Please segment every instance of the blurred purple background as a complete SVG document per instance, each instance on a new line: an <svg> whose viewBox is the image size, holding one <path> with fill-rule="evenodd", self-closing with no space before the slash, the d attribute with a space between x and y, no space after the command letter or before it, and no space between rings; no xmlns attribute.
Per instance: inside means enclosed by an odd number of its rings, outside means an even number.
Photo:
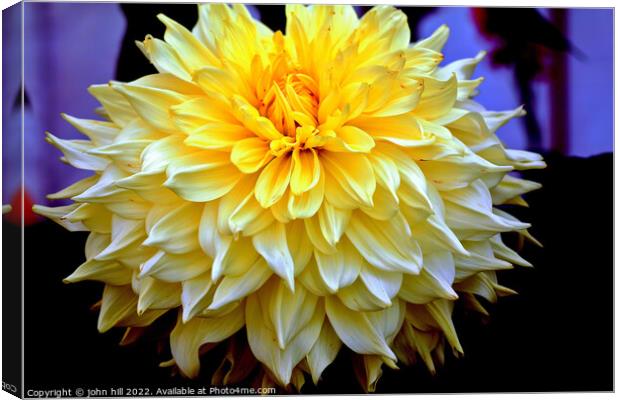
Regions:
<svg viewBox="0 0 620 400"><path fill-rule="evenodd" d="M25 115L26 191L35 203L45 203L45 194L59 190L87 173L58 162L60 153L44 141L44 132L48 130L60 138L77 138L81 136L59 116L61 112L83 118L95 118L96 101L86 92L90 84L106 82L114 78L117 61L126 26L125 18L118 3L25 3L25 84L26 100ZM541 56L545 63L551 58L562 63L567 75L565 82L553 81L554 72L543 71L531 83L535 105L534 110L541 132L541 151L557 151L568 155L587 156L613 151L613 9L569 9L562 13L566 18L563 35L586 57L578 57L569 52L558 56L551 51ZM3 87L3 204L8 203L20 185L18 174L13 173L19 168L20 73L18 64L14 62L20 55L19 48L10 44L19 43L21 12L20 4L3 11L4 64ZM461 7L436 8L421 18L416 30L419 37L427 36L442 23L450 26L451 36L444 50L446 61L475 56L479 50L491 50L498 44L484 34L473 10ZM488 55L476 71L476 76L486 77L477 100L489 109L501 110L516 108L521 102L515 83L513 69L508 66L494 65ZM499 132L500 137L510 148L528 148L525 125L514 120ZM553 21L552 11L544 9L539 13ZM566 91L565 95L557 96L555 91L559 88ZM558 120L564 128L553 127ZM259 8L265 18L266 7ZM558 97L568 101L558 103Z"/></svg>

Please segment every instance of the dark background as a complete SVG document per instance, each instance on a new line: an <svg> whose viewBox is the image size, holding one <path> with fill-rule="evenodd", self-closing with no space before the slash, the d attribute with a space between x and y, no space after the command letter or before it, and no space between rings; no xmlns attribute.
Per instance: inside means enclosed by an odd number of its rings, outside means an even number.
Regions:
<svg viewBox="0 0 620 400"><path fill-rule="evenodd" d="M499 273L500 283L517 290L520 295L500 299L499 304L489 307L491 318L486 320L457 308L454 319L466 355L458 360L448 355L445 366L432 377L422 365L392 371L386 368L377 388L377 393L420 392L557 391L613 391L613 178L611 153L585 159L571 158L555 154L545 154L549 166L546 170L525 172L526 177L543 183L544 188L527 196L531 209L510 209L511 213L532 224L531 233L545 245L543 250L527 244L521 254L536 266ZM82 262L86 234L69 232L47 220L30 226L25 229L25 384L28 389L94 385L101 387L154 385L199 386L209 384L208 374L219 362L204 358L201 378L194 382L170 375L170 370L158 367L158 363L170 359L169 350L152 336L126 348L118 346L123 329L116 329L100 335L96 328L97 313L89 308L100 298L102 285L95 283L63 284L62 280ZM140 13L130 4L122 7L129 21L117 72L118 80L130 80L154 71L135 49L133 41L149 33L161 38L164 30L155 16L160 11L188 27L195 23L195 5L142 6ZM357 393L362 390L354 380L348 352L344 350L333 365L327 368L318 387L308 383L303 393ZM270 9L263 20L271 27L282 27L284 14ZM6 238L18 231L6 221L3 226ZM213 350L213 360L224 352L221 347Z"/></svg>

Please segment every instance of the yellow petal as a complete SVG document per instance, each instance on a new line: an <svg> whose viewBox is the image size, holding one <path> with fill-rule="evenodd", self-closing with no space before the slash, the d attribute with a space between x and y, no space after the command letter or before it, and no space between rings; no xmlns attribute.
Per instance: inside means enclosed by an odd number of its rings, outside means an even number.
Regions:
<svg viewBox="0 0 620 400"><path fill-rule="evenodd" d="M64 217L79 206L75 203L67 206L52 207L48 207L39 205L34 205L32 209L36 214L41 215L48 218L70 231L86 231L89 229L81 222L73 222L69 221Z"/></svg>
<svg viewBox="0 0 620 400"><path fill-rule="evenodd" d="M138 296L134 294L131 285L121 286L114 286L106 285L104 289L99 313L98 324L98 329L101 333L105 332L115 326L131 326L138 327L150 325L156 319L166 312L166 310L150 310L139 316L136 312Z"/></svg>
<svg viewBox="0 0 620 400"><path fill-rule="evenodd" d="M273 373L279 384L286 386L290 382L293 368L307 355L319 337L324 317L324 310L322 305L316 307L309 322L292 338L284 350L279 347L277 338L274 329L263 317L266 311L256 295L249 297L246 303L246 323L248 335L248 342L255 357L267 367Z"/></svg>
<svg viewBox="0 0 620 400"><path fill-rule="evenodd" d="M360 278L363 283L371 294L380 302L385 304L386 306L391 304L391 300L397 295L401 287L403 278L403 274L399 272L390 272L377 269L365 263L360 273Z"/></svg>
<svg viewBox="0 0 620 400"><path fill-rule="evenodd" d="M342 343L334 330L328 320L324 320L321 332L317 340L307 356L307 360L311 373L314 384L317 384L324 369L334 361L342 345Z"/></svg>
<svg viewBox="0 0 620 400"><path fill-rule="evenodd" d="M411 114L403 114L398 116L386 117L368 117L364 116L359 118L354 121L355 125L372 136L376 143L381 142L390 142L398 146L415 148L416 147L427 145L433 142L435 138L424 136L420 120Z"/></svg>
<svg viewBox="0 0 620 400"><path fill-rule="evenodd" d="M278 157L271 161L262 171L256 183L255 194L256 198L262 207L267 208L276 203L284 194L289 183L292 168L292 164L290 155L286 154Z"/></svg>
<svg viewBox="0 0 620 400"><path fill-rule="evenodd" d="M124 126L136 118L138 118L138 115L124 96L116 91L111 85L104 84L102 85L91 85L88 89L89 93L95 97L102 105L109 119L119 126Z"/></svg>
<svg viewBox="0 0 620 400"><path fill-rule="evenodd" d="M213 301L209 306L209 310L216 310L250 295L256 291L274 274L263 258L258 258L253 264L248 267L246 271L241 274L237 275L224 276L217 288L214 294Z"/></svg>
<svg viewBox="0 0 620 400"><path fill-rule="evenodd" d="M182 308L182 319L183 323L186 323L203 310L207 308L211 299L207 296L213 286L210 274L208 272L190 279L182 281L182 292L181 296Z"/></svg>
<svg viewBox="0 0 620 400"><path fill-rule="evenodd" d="M254 189L257 177L256 175L244 175L233 188L227 194L220 198L217 213L217 228L222 235L232 235L229 223L230 217L241 204L250 196L254 196Z"/></svg>
<svg viewBox="0 0 620 400"><path fill-rule="evenodd" d="M149 309L161 309L165 310L178 307L181 303L181 283L172 283L161 281L150 277L146 277L140 280L140 289L137 309L138 315L141 315Z"/></svg>
<svg viewBox="0 0 620 400"><path fill-rule="evenodd" d="M157 247L169 253L186 253L198 248L198 224L194 223L188 223L188 221L199 221L202 211L202 207L192 203L186 203L186 204L173 210L169 213L157 221L148 231L148 237L143 245Z"/></svg>
<svg viewBox="0 0 620 400"><path fill-rule="evenodd" d="M374 153L369 155L369 160L370 160L377 180L377 184L390 191L395 197L400 184L400 177L399 170L394 160L375 151Z"/></svg>
<svg viewBox="0 0 620 400"><path fill-rule="evenodd" d="M443 195L446 207L446 221L453 231L462 239L479 240L488 238L499 232L505 232L514 230L527 229L530 225L511 218L495 213L492 206L492 200L488 190L482 181L477 180L465 188L446 192Z"/></svg>
<svg viewBox="0 0 620 400"><path fill-rule="evenodd" d="M452 284L455 276L455 267L452 255L447 251L424 255L423 268L418 275L413 275L405 274L399 295L403 299L411 303L424 304L432 301L438 298L444 298L450 300L456 300L458 297L456 293L452 288Z"/></svg>
<svg viewBox="0 0 620 400"><path fill-rule="evenodd" d="M281 279L273 278L262 287L258 294L263 310L265 310L272 325L275 331L279 347L283 350L289 345L291 341L310 321L319 298L305 290L302 285L296 289L295 292L291 292L286 284Z"/></svg>
<svg viewBox="0 0 620 400"><path fill-rule="evenodd" d="M100 176L94 175L91 176L78 181L67 187L55 193L47 195L46 197L53 200L60 199L70 198L76 196L80 194L89 188L98 181L99 177Z"/></svg>
<svg viewBox="0 0 620 400"><path fill-rule="evenodd" d="M511 269L513 265L509 262L495 257L493 246L491 240L484 240L482 241L464 241L463 245L468 250L469 256L455 256L455 263L457 271L456 279L461 280L476 273L487 270L494 270Z"/></svg>
<svg viewBox="0 0 620 400"><path fill-rule="evenodd" d="M244 312L244 308L240 307L234 311L227 314L221 317L214 317L208 318L196 317L184 324L180 317L170 336L170 345L172 354L177 365L183 374L189 377L197 377L200 367L199 354L199 350L202 345L209 343L218 343L229 337L242 328L245 322Z"/></svg>
<svg viewBox="0 0 620 400"><path fill-rule="evenodd" d="M240 95L251 103L256 104L257 102L255 95L245 80L239 78L229 70L208 66L204 66L194 73L194 79L207 95L212 96L223 96L222 93L230 93Z"/></svg>
<svg viewBox="0 0 620 400"><path fill-rule="evenodd" d="M268 140L277 140L283 136L274 126L272 121L265 117L261 116L257 110L241 96L233 96L232 105L232 111L236 118L240 121L251 131L261 138Z"/></svg>
<svg viewBox="0 0 620 400"><path fill-rule="evenodd" d="M305 231L305 227L303 221L299 220L295 220L286 225L287 244L294 263L295 272L295 276L302 272L312 257L313 253L313 247Z"/></svg>
<svg viewBox="0 0 620 400"><path fill-rule="evenodd" d="M348 240L344 240L337 245L337 252L333 254L324 254L319 251L315 251L315 256L321 278L332 293L336 292L341 288L351 285L356 279L362 267L364 261L362 257L356 249L351 244Z"/></svg>
<svg viewBox="0 0 620 400"><path fill-rule="evenodd" d="M173 160L167 170L168 178L164 185L188 201L201 202L207 202L221 197L230 191L241 178L241 174L233 164L230 164L224 153L208 153L203 155L191 155L184 160L180 159Z"/></svg>
<svg viewBox="0 0 620 400"><path fill-rule="evenodd" d="M505 175L499 184L491 189L491 195L493 200L493 204L502 204L508 201L524 194L542 187L539 183L514 177L510 175Z"/></svg>
<svg viewBox="0 0 620 400"><path fill-rule="evenodd" d="M361 210L372 218L382 220L388 220L393 218L400 210L398 196L381 186L378 185L373 196L373 207L361 207Z"/></svg>
<svg viewBox="0 0 620 400"><path fill-rule="evenodd" d="M302 272L297 276L297 280L309 291L318 296L323 297L328 296L332 294L331 290L325 283L319 272L315 257L312 257Z"/></svg>
<svg viewBox="0 0 620 400"><path fill-rule="evenodd" d="M533 265L524 259L513 250L504 244L501 239L501 235L498 234L489 239L492 246L494 253L497 257L507 261L514 264L522 266L530 267Z"/></svg>
<svg viewBox="0 0 620 400"><path fill-rule="evenodd" d="M89 138L96 145L103 145L111 143L119 133L120 129L115 123L110 122L76 118L63 113L60 115L75 128Z"/></svg>
<svg viewBox="0 0 620 400"><path fill-rule="evenodd" d="M326 254L332 254L337 251L334 245L330 244L322 232L318 216L313 216L313 217L304 219L304 224L306 229L306 233L315 248Z"/></svg>
<svg viewBox="0 0 620 400"><path fill-rule="evenodd" d="M200 251L194 251L190 253L182 254L173 254L162 251L157 251L152 257L145 261L140 270L140 277L151 276L163 281L172 282L180 282L194 278L206 272L211 265L211 261L205 254Z"/></svg>
<svg viewBox="0 0 620 400"><path fill-rule="evenodd" d="M229 102L223 103L202 95L170 107L170 111L171 117L175 124L180 130L188 135L198 130L206 124L211 123L224 123L228 124L239 125L239 121L232 115Z"/></svg>
<svg viewBox="0 0 620 400"><path fill-rule="evenodd" d="M232 148L231 156L231 160L243 173L253 173L259 170L273 159L273 155L270 153L268 143L262 139L257 137L253 137L237 141Z"/></svg>
<svg viewBox="0 0 620 400"><path fill-rule="evenodd" d="M172 46L162 40L154 38L148 34L143 42L136 42L143 50L151 62L156 67L159 72L168 72L182 79L190 81L192 76L183 63L183 62Z"/></svg>
<svg viewBox="0 0 620 400"><path fill-rule="evenodd" d="M252 241L256 250L267 262L272 270L279 276L287 282L290 290L294 291L294 263L288 247L287 242L285 226L275 221L271 226L263 230L252 237Z"/></svg>
<svg viewBox="0 0 620 400"><path fill-rule="evenodd" d="M469 254L452 230L448 226L443 219L436 215L432 215L424 220L418 220L418 217L409 218L409 214L413 209L411 208L403 208L403 213L408 220L411 228L412 234L424 249L429 252L440 250L447 250L467 257Z"/></svg>
<svg viewBox="0 0 620 400"><path fill-rule="evenodd" d="M70 275L63 280L65 283L72 283L87 280L94 280L103 282L110 285L126 285L131 282L132 272L131 270L112 260L106 261L101 261L90 259L82 264Z"/></svg>
<svg viewBox="0 0 620 400"><path fill-rule="evenodd" d="M351 349L357 353L382 355L395 360L396 358L379 329L371 323L366 313L358 312L353 312L342 304L338 298L333 296L325 298L325 310L331 324L341 340Z"/></svg>
<svg viewBox="0 0 620 400"><path fill-rule="evenodd" d="M89 153L93 148L92 142L81 140L64 140L56 137L50 133L46 131L46 141L60 150L64 155L63 160L75 168L97 171L101 171L106 168L110 161L102 157Z"/></svg>
<svg viewBox="0 0 620 400"><path fill-rule="evenodd" d="M369 153L375 145L373 138L367 133L358 127L350 125L346 125L335 130L338 137L330 138L327 143L323 146L326 150L334 152L354 152Z"/></svg>
<svg viewBox="0 0 620 400"><path fill-rule="evenodd" d="M134 84L126 84L114 83L113 88L124 96L138 115L147 123L157 129L171 133L176 133L177 129L170 117L169 108L174 105L181 103L187 100L187 96L168 90L145 86L141 86Z"/></svg>
<svg viewBox="0 0 620 400"><path fill-rule="evenodd" d="M302 218L300 219L310 218L318 212L323 202L325 190L325 177L323 173L320 173L319 180L316 186L309 190L298 196L295 195L291 192L286 203L288 213L291 218Z"/></svg>
<svg viewBox="0 0 620 400"><path fill-rule="evenodd" d="M383 270L392 271L399 271L417 274L421 267L421 250L416 242L410 238L407 228L398 216L388 221L375 220L357 211L350 221L346 234L357 249L371 265Z"/></svg>
<svg viewBox="0 0 620 400"><path fill-rule="evenodd" d="M206 65L219 65L218 59L212 54L210 50L200 43L198 39L188 30L178 23L162 14L158 14L157 18L166 25L166 30L164 36L165 41L180 55L188 70L192 72Z"/></svg>
<svg viewBox="0 0 620 400"><path fill-rule="evenodd" d="M321 168L316 151L312 149L300 151L299 149L294 149L292 159L293 164L290 182L290 186L291 192L295 195L300 195L316 186L319 180L321 172Z"/></svg>
<svg viewBox="0 0 620 400"><path fill-rule="evenodd" d="M440 117L448 113L453 107L457 97L457 76L453 74L450 78L444 81L437 79L428 77L424 79L424 90L418 105L413 112L417 116L423 117L428 120L432 120Z"/></svg>
<svg viewBox="0 0 620 400"><path fill-rule="evenodd" d="M252 194L249 194L229 217L229 225L233 235L242 232L246 236L251 236L256 234L266 228L275 221L272 213L267 209L262 208L258 202Z"/></svg>
<svg viewBox="0 0 620 400"><path fill-rule="evenodd" d="M136 310L138 297L133 292L130 285L118 286L106 285L103 294L99 313L97 329L102 333L105 332L121 322L129 316L137 313Z"/></svg>
<svg viewBox="0 0 620 400"><path fill-rule="evenodd" d="M261 258L254 248L252 242L249 238L242 237L232 241L223 248L223 254L215 259L222 257L220 263L214 262L212 268L212 279L215 283L223 275L237 276L246 273L248 269L252 267Z"/></svg>
<svg viewBox="0 0 620 400"><path fill-rule="evenodd" d="M324 202L322 207L319 209L318 216L319 225L324 238L331 246L335 246L340 240L346 229L351 217L351 211L334 207L330 202Z"/></svg>
<svg viewBox="0 0 620 400"><path fill-rule="evenodd" d="M449 28L445 25L441 25L440 27L436 29L430 37L426 38L415 43L413 47L416 47L433 50L440 53L447 40L449 36L450 32Z"/></svg>
<svg viewBox="0 0 620 400"><path fill-rule="evenodd" d="M124 219L115 215L112 218L112 232L111 234L112 240L106 248L94 258L98 260L110 260L115 258L124 252L126 252L145 238L146 234L143 221Z"/></svg>
<svg viewBox="0 0 620 400"><path fill-rule="evenodd" d="M220 121L206 122L198 128L190 132L185 142L186 145L205 149L218 150L229 150L235 146L238 142L248 138L253 134L243 126Z"/></svg>
<svg viewBox="0 0 620 400"><path fill-rule="evenodd" d="M441 328L451 346L458 352L462 354L463 350L457 336L455 328L452 321L451 316L454 304L453 302L445 300L437 300L425 306L429 313L436 322L437 326Z"/></svg>
<svg viewBox="0 0 620 400"><path fill-rule="evenodd" d="M367 157L363 154L347 153L336 153L324 152L321 156L321 161L333 185L337 185L338 189L334 187L327 182L325 195L328 201L336 206L343 205L345 209L351 203L358 205L372 206L372 199L376 186L376 182L372 167ZM343 195L348 197L343 199Z"/></svg>

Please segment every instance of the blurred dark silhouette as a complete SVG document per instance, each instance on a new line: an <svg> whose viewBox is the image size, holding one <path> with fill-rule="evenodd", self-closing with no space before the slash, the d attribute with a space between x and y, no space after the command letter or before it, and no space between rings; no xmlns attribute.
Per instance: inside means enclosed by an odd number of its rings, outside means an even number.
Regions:
<svg viewBox="0 0 620 400"><path fill-rule="evenodd" d="M526 106L527 114L523 119L528 139L528 148L538 151L542 148L542 135L540 125L536 116L536 99L533 92L532 82L544 72L548 73L553 80L555 70L566 67L555 62L549 72L549 64L545 62L550 50L559 53L571 53L582 59L586 58L581 51L572 45L563 32L555 26L536 9L532 8L471 8L472 15L481 33L489 39L495 42L496 46L490 54L493 64L513 67L515 83L519 94L521 103ZM553 98L567 98L568 93L561 93L553 92ZM568 137L570 133L565 130L561 134ZM565 81L566 76L560 76L556 78ZM560 58L560 64L565 63L565 58ZM564 129L568 128L567 123Z"/></svg>

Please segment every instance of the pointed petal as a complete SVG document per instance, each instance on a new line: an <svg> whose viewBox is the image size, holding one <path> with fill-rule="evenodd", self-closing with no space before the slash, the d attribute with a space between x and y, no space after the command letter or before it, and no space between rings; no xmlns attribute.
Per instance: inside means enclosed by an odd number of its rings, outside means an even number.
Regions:
<svg viewBox="0 0 620 400"><path fill-rule="evenodd" d="M140 281L140 290L137 308L138 315L141 315L149 309L163 309L165 310L178 307L181 303L181 284L177 283L170 283L148 277L146 277Z"/></svg>
<svg viewBox="0 0 620 400"><path fill-rule="evenodd" d="M268 208L277 202L284 194L289 184L292 168L292 163L290 155L282 155L271 161L262 171L256 183L255 194L257 200L263 208Z"/></svg>
<svg viewBox="0 0 620 400"><path fill-rule="evenodd" d="M298 218L302 219L309 218L316 214L324 202L323 202L325 190L325 177L323 173L320 173L318 184L311 189L298 196L297 196L290 192L287 204L287 210L292 218Z"/></svg>
<svg viewBox="0 0 620 400"><path fill-rule="evenodd" d="M132 275L132 270L112 260L106 261L101 261L90 259L82 264L70 275L63 280L65 283L72 283L87 280L94 280L103 282L110 285L127 285L131 283Z"/></svg>
<svg viewBox="0 0 620 400"><path fill-rule="evenodd" d="M140 272L140 277L151 276L160 280L168 282L180 282L194 278L206 272L211 265L211 261L202 251L195 251L190 253L178 254L168 253L164 251L159 251L146 261L142 266Z"/></svg>
<svg viewBox="0 0 620 400"><path fill-rule="evenodd" d="M131 315L136 314L136 310L138 297L133 292L130 285L118 286L106 285L103 293L98 320L98 330L102 333L110 329L119 323L124 319Z"/></svg>
<svg viewBox="0 0 620 400"><path fill-rule="evenodd" d="M247 298L246 307L246 323L250 348L257 359L265 365L274 375L280 385L285 386L290 382L293 369L310 351L319 337L325 313L322 304L316 307L311 319L290 342L285 350L280 349L273 328L267 325L263 317L265 311L256 295Z"/></svg>
<svg viewBox="0 0 620 400"><path fill-rule="evenodd" d="M451 253L445 252L438 252L424 255L423 267L419 275L413 275L405 274L399 297L411 303L424 304L432 301L438 298L443 298L455 301L458 297L456 293L452 288L452 284L455 276L455 266Z"/></svg>
<svg viewBox="0 0 620 400"><path fill-rule="evenodd" d="M331 246L335 246L339 242L347 227L351 216L351 211L337 208L328 202L324 202L323 206L319 209L318 216L319 225L324 238Z"/></svg>
<svg viewBox="0 0 620 400"><path fill-rule="evenodd" d="M289 345L291 341L310 321L318 301L318 297L307 291L301 286L296 288L295 292L291 292L286 284L281 279L273 278L264 285L258 293L262 308L266 312L275 331L276 336L280 349L284 350Z"/></svg>
<svg viewBox="0 0 620 400"><path fill-rule="evenodd" d="M170 336L170 345L172 354L177 365L184 375L191 377L197 376L200 368L199 354L199 350L202 345L209 343L218 343L229 337L243 327L245 322L244 307L239 308L220 317L215 317L205 318L201 317L192 319L185 324L180 317Z"/></svg>
<svg viewBox="0 0 620 400"><path fill-rule="evenodd" d="M342 345L342 343L334 330L328 320L324 320L322 328L319 337L310 351L307 356L308 365L310 369L313 381L316 386L324 369L334 361Z"/></svg>
<svg viewBox="0 0 620 400"><path fill-rule="evenodd" d="M325 301L326 314L339 337L347 346L357 353L382 355L395 360L396 357L386 342L384 337L376 327L372 325L366 313L354 312L346 307L335 297L327 297Z"/></svg>
<svg viewBox="0 0 620 400"><path fill-rule="evenodd" d="M372 206L372 199L376 186L376 182L372 166L366 155L357 153L338 153L324 152L321 156L321 162L328 174L339 188L349 198L349 202L359 205ZM337 191L328 184L326 187L326 196L329 201L337 207L342 202Z"/></svg>
<svg viewBox="0 0 620 400"><path fill-rule="evenodd" d="M271 226L258 233L252 237L252 241L256 250L267 262L272 270L288 283L290 290L294 290L294 263L288 247L287 242L285 226L275 221Z"/></svg>
<svg viewBox="0 0 620 400"><path fill-rule="evenodd" d="M213 285L211 279L210 273L207 272L191 279L186 280L182 282L182 292L181 296L182 308L182 320L185 324L209 305L209 300L207 296Z"/></svg>
<svg viewBox="0 0 620 400"><path fill-rule="evenodd" d="M88 89L89 93L101 103L109 119L119 126L124 126L131 122L134 119L138 118L138 116L130 104L123 95L119 93L109 84L103 84L99 85L91 85Z"/></svg>
<svg viewBox="0 0 620 400"><path fill-rule="evenodd" d="M198 237L198 225L195 221L199 221L201 215L202 209L199 205L192 203L187 203L174 209L155 223L148 231L148 237L144 243L144 245L156 247L170 253L180 254L195 250L199 248Z"/></svg>
<svg viewBox="0 0 620 400"><path fill-rule="evenodd" d="M410 238L408 230L400 218L396 217L388 221L381 221L375 220L357 211L350 221L346 235L369 263L378 268L390 271L402 271L417 274L421 267L421 250L415 241Z"/></svg>
<svg viewBox="0 0 620 400"><path fill-rule="evenodd" d="M234 276L225 276L218 285L213 298L213 302L209 306L209 310L215 310L223 307L247 296L253 293L257 290L271 277L273 273L266 263L264 259L260 258L254 264L249 267L245 273Z"/></svg>
<svg viewBox="0 0 620 400"><path fill-rule="evenodd" d="M351 285L357 278L364 262L363 258L348 240L343 240L337 247L337 252L333 254L324 254L319 251L315 251L315 255L320 275L323 280L332 293L336 292L341 288Z"/></svg>
<svg viewBox="0 0 620 400"><path fill-rule="evenodd" d="M293 164L290 181L290 186L291 192L295 195L300 195L316 186L319 180L321 172L321 168L317 154L317 152L313 149L301 151L298 149L294 149L292 157L292 162Z"/></svg>
<svg viewBox="0 0 620 400"><path fill-rule="evenodd" d="M273 156L270 152L268 144L265 140L257 137L252 137L236 141L232 148L231 155L231 160L243 173L252 173L256 172L272 160Z"/></svg>
<svg viewBox="0 0 620 400"><path fill-rule="evenodd" d="M206 202L214 200L223 196L229 192L237 183L241 179L242 175L234 165L230 163L227 154L207 151L198 154L189 156L182 159L173 160L167 170L167 174L168 178L165 185L181 197L189 201L198 202Z"/></svg>

